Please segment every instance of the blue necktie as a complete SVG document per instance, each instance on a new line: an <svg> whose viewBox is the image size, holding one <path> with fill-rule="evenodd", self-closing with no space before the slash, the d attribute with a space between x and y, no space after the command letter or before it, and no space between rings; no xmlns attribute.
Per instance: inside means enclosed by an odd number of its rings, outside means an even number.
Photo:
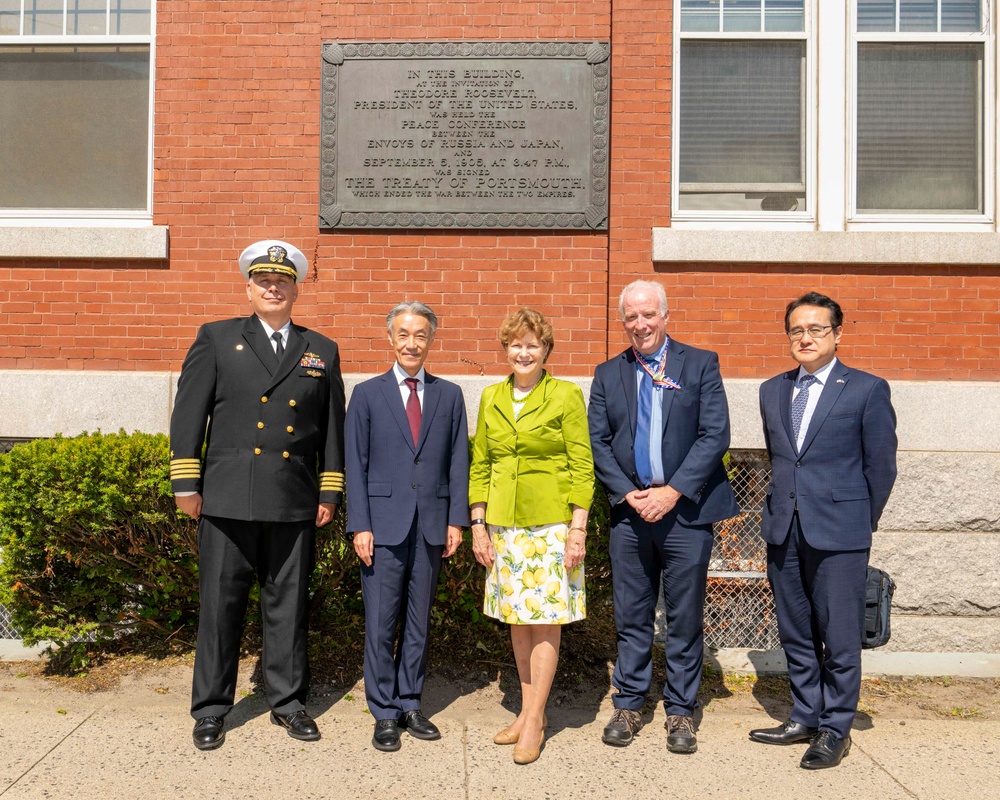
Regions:
<svg viewBox="0 0 1000 800"><path fill-rule="evenodd" d="M801 424L805 410L807 406L809 397L810 387L817 380L814 375L807 374L802 376L799 382L799 391L792 402L791 407L791 420L794 443L797 450Z"/></svg>
<svg viewBox="0 0 1000 800"><path fill-rule="evenodd" d="M649 486L652 481L652 471L650 459L650 435L653 394L653 381L649 374L642 370L638 398L638 412L634 451L637 472L639 480L643 487Z"/></svg>

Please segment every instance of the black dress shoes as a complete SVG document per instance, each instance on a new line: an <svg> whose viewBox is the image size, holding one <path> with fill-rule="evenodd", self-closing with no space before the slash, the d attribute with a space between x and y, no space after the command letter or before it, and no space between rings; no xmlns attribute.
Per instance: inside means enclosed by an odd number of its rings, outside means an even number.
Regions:
<svg viewBox="0 0 1000 800"><path fill-rule="evenodd" d="M818 733L804 755L800 763L801 767L807 769L820 769L834 767L840 764L842 758L849 754L851 743L850 735L842 739L831 732L823 730Z"/></svg>
<svg viewBox="0 0 1000 800"><path fill-rule="evenodd" d="M392 752L397 751L401 748L400 739L400 729L397 720L394 719L376 720L374 734L372 740L372 745L377 749L384 752Z"/></svg>
<svg viewBox="0 0 1000 800"><path fill-rule="evenodd" d="M749 735L750 739L761 743L779 745L786 745L804 742L809 742L816 736L818 729L788 720L778 727L750 730Z"/></svg>
<svg viewBox="0 0 1000 800"><path fill-rule="evenodd" d="M303 710L299 710L286 715L271 711L271 723L284 727L290 737L303 741L315 741L320 739L320 733L315 722L308 713Z"/></svg>
<svg viewBox="0 0 1000 800"><path fill-rule="evenodd" d="M399 722L399 726L406 730L410 735L422 740L439 740L441 735L439 730L432 722L422 715L420 710L418 710L404 712Z"/></svg>
<svg viewBox="0 0 1000 800"><path fill-rule="evenodd" d="M196 748L203 751L216 749L223 744L225 738L223 718L215 716L209 716L198 719L195 724L193 732L193 741Z"/></svg>

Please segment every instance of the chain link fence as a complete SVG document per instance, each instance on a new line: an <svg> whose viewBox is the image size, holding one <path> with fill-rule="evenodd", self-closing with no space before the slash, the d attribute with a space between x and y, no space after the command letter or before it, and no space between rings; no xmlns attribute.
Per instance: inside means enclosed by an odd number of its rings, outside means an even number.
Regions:
<svg viewBox="0 0 1000 800"><path fill-rule="evenodd" d="M778 649L779 645L772 595L766 576L766 547L759 534L761 510L771 471L764 450L732 450L729 455L728 468L731 484L743 514L717 524L715 542L709 568L705 610L705 645L716 648Z"/></svg>

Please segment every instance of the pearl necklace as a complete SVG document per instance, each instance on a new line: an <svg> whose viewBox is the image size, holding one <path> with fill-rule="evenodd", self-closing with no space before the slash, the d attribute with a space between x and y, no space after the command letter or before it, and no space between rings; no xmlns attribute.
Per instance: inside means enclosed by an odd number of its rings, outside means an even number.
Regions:
<svg viewBox="0 0 1000 800"><path fill-rule="evenodd" d="M515 388L513 378L511 380L510 387L509 385L512 403L517 404L524 403L535 391L541 384L546 372L543 370L541 375L529 391L520 398L515 397Z"/></svg>

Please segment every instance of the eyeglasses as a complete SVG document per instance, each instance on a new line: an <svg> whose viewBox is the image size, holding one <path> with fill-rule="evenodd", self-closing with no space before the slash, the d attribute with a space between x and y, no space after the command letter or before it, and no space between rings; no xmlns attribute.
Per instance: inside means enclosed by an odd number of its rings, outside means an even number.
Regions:
<svg viewBox="0 0 1000 800"><path fill-rule="evenodd" d="M801 340L807 332L811 339L818 339L827 336L826 332L835 326L830 325L825 326L811 326L805 329L801 328L795 328L791 329L786 332L789 339L794 342Z"/></svg>

